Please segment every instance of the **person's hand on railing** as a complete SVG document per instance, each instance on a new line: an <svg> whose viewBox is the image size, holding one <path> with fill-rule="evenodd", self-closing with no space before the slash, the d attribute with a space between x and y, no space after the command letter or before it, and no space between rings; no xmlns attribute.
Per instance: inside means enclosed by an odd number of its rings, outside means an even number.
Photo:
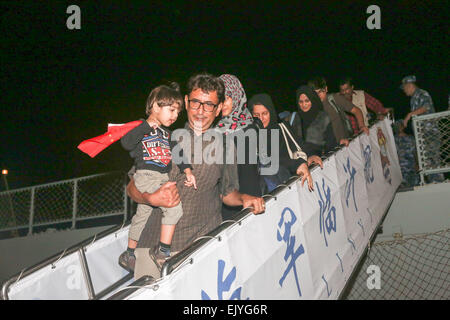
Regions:
<svg viewBox="0 0 450 320"><path fill-rule="evenodd" d="M323 164L322 160L319 156L315 155L311 155L313 156L309 156L307 160L308 166L309 167L314 163L318 165L323 169Z"/></svg>
<svg viewBox="0 0 450 320"><path fill-rule="evenodd" d="M296 171L297 175L302 176L301 183L302 188L306 179L307 180L309 192L314 190L313 184L313 180L307 165L306 163L302 163L297 169Z"/></svg>
<svg viewBox="0 0 450 320"><path fill-rule="evenodd" d="M377 119L380 120L384 120L385 116L390 115L391 118L393 118L393 114L394 112L393 108L385 108L385 112L381 113L377 113Z"/></svg>
<svg viewBox="0 0 450 320"><path fill-rule="evenodd" d="M348 146L349 144L349 140L347 139L341 139L339 144L341 145Z"/></svg>
<svg viewBox="0 0 450 320"><path fill-rule="evenodd" d="M360 128L360 132L364 132L366 135L370 135L370 132L368 127L366 126L364 126Z"/></svg>
<svg viewBox="0 0 450 320"><path fill-rule="evenodd" d="M252 213L257 214L259 214L265 211L265 202L263 198L261 197L257 197L246 194L241 194L241 197L243 208L249 208L249 207L253 208Z"/></svg>

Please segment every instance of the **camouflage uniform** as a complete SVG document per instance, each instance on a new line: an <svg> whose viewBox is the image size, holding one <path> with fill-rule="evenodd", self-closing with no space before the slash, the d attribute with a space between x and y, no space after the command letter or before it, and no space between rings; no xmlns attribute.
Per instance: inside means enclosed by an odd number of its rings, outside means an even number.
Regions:
<svg viewBox="0 0 450 320"><path fill-rule="evenodd" d="M426 122L425 120L423 127L423 132L426 142L424 145L423 150L425 157L425 166L428 168L436 168L440 166L441 159L440 158L440 134L439 129L435 121ZM411 111L412 112L422 107L426 107L426 111L423 115L434 113L435 110L432 99L428 92L417 87L410 101ZM441 182L445 180L443 174L431 174L426 176L427 182Z"/></svg>
<svg viewBox="0 0 450 320"><path fill-rule="evenodd" d="M415 186L419 184L420 180L419 176L416 170L416 151L415 140L414 136L406 135L402 136L398 135L394 135L401 171L403 178L401 185L405 187L411 187Z"/></svg>

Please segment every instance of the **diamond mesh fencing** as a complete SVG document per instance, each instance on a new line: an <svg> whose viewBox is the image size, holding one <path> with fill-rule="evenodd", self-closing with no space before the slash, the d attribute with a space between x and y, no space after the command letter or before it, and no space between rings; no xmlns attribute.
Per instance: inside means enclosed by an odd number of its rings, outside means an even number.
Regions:
<svg viewBox="0 0 450 320"><path fill-rule="evenodd" d="M446 111L444 112L436 113L417 117L413 117L414 130L415 134L418 159L419 169L420 169L422 182L424 182L424 176L431 175L432 181L442 181L443 177L442 172L450 172L450 111Z"/></svg>
<svg viewBox="0 0 450 320"><path fill-rule="evenodd" d="M126 214L127 206L127 201L125 189L128 178L124 172L112 172L102 174L20 189L8 191L0 193L0 230L11 230L23 227L31 227L37 225L44 225L70 221L74 222L83 219L115 214Z"/></svg>
<svg viewBox="0 0 450 320"><path fill-rule="evenodd" d="M31 202L31 188L29 189L23 189L15 191L1 192L0 195L0 229L7 228L13 228L16 226L27 226L29 221Z"/></svg>
<svg viewBox="0 0 450 320"><path fill-rule="evenodd" d="M370 250L359 273L356 278L346 298L350 300L443 300L450 299L450 228L435 233L413 236L407 238L375 243ZM380 271L379 289L370 285L371 278L370 266L378 266Z"/></svg>

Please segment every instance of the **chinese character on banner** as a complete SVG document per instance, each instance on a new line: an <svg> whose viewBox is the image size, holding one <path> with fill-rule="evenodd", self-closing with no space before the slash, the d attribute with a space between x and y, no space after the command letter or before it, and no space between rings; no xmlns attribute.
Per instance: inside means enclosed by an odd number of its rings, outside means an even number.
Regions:
<svg viewBox="0 0 450 320"><path fill-rule="evenodd" d="M217 289L217 300L224 300L223 294L230 291L232 285L236 278L236 267L233 267L229 274L228 274L224 280L225 260L218 260L218 266ZM241 300L241 293L242 287L239 287L232 292L228 300ZM201 290L201 296L202 300L211 300L210 296L203 290ZM246 299L249 300L249 298Z"/></svg>
<svg viewBox="0 0 450 320"><path fill-rule="evenodd" d="M282 286L285 278L292 269L295 279L299 296L302 296L296 267L295 263L298 258L305 252L302 243L295 249L295 245L296 239L295 235L291 235L291 227L295 223L297 219L294 213L290 208L286 207L282 211L280 220L278 224L277 239L279 242L283 241L287 245L284 257L284 261L286 261L290 258L288 265L279 281L280 286ZM284 232L282 236L281 229L284 222Z"/></svg>
<svg viewBox="0 0 450 320"><path fill-rule="evenodd" d="M323 196L318 185L316 181L316 189L319 195L319 201L318 201L320 209L319 221L320 223L320 233L323 233L325 244L328 248L327 234L330 235L331 231L336 232L336 211L335 207L331 205L331 192L329 187L325 185L325 181L322 177L322 186Z"/></svg>
<svg viewBox="0 0 450 320"><path fill-rule="evenodd" d="M346 180L345 191L347 209L349 206L349 202L350 194L352 194L354 205L357 213L358 209L356 205L355 194L354 186L355 182L356 169L354 167L350 167L350 160L348 156L347 161L347 165L345 166L344 164L344 170L349 176L350 177Z"/></svg>

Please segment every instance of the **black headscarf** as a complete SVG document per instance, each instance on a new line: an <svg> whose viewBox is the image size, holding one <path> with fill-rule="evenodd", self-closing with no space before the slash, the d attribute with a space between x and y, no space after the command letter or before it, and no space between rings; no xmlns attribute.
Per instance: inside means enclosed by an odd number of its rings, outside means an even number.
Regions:
<svg viewBox="0 0 450 320"><path fill-rule="evenodd" d="M272 100L270 96L271 95L269 95L265 93L260 93L262 94L257 94L251 97L248 104L248 108L253 115L253 112L254 106L259 104L265 106L268 110L270 114L270 121L268 126L266 129L278 128L277 124L278 122L278 117Z"/></svg>
<svg viewBox="0 0 450 320"><path fill-rule="evenodd" d="M316 92L308 86L304 85L299 87L296 91L296 102L298 106L298 101L301 94L305 94L311 102L312 105L309 111L303 112L299 106L298 108L300 117L302 124L302 128L303 136L305 136L305 133L310 125L316 118L319 113L324 110L323 105L319 97Z"/></svg>

